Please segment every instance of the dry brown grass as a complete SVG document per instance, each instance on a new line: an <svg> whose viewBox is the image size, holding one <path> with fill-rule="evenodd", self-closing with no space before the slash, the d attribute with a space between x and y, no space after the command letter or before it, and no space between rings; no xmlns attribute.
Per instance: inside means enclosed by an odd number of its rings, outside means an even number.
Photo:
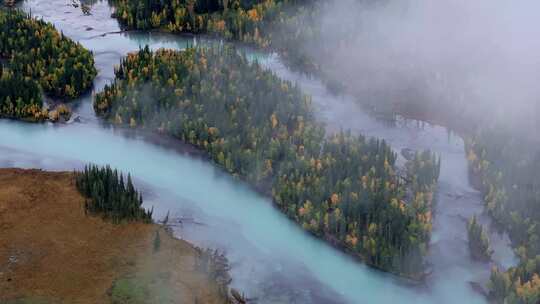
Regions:
<svg viewBox="0 0 540 304"><path fill-rule="evenodd" d="M171 238L160 226L137 223L115 225L98 217L84 215L83 199L74 186L73 174L65 172L55 173L36 170L0 169L0 302L26 297L43 298L55 303L111 303L111 286L121 278L132 278L154 293L148 297L154 299L157 293L166 292L172 300L166 303L194 303L196 298L199 303L222 303L215 284L208 279L207 275L195 270L196 251L189 243ZM153 244L156 229L160 229L161 246L159 251L154 252Z"/></svg>

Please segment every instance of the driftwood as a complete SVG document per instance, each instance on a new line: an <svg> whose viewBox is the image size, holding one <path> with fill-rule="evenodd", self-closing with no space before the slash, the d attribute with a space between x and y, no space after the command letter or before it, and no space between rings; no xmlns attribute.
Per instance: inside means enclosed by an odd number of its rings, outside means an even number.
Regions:
<svg viewBox="0 0 540 304"><path fill-rule="evenodd" d="M176 219L176 222L181 225L185 223L189 223L202 226L206 226L206 224L201 222L196 221L194 218L182 217Z"/></svg>
<svg viewBox="0 0 540 304"><path fill-rule="evenodd" d="M244 296L240 294L240 292L233 288L231 288L230 292L233 299L238 303L242 304L246 304L247 302L247 301Z"/></svg>
<svg viewBox="0 0 540 304"><path fill-rule="evenodd" d="M182 217L174 218L170 219L170 212L168 211L164 219L157 222L160 224L167 227L183 227L183 223L188 223L202 226L206 226L206 224L201 222L196 221L193 217Z"/></svg>

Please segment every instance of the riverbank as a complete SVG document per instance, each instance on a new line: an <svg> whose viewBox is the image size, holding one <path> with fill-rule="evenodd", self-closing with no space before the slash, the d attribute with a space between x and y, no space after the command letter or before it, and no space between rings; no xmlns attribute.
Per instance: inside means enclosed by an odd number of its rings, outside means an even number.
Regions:
<svg viewBox="0 0 540 304"><path fill-rule="evenodd" d="M209 162L218 169L226 173L226 168L212 160L212 158L197 146L188 142L184 142L173 136L164 132L142 128L133 128L126 125L117 125L104 121L99 122L103 127L112 129L117 134L130 138L137 138L158 146L186 155L193 158ZM402 273L386 269L371 262L366 256L354 251L347 243L338 240L330 234L318 234L308 230L304 230L305 234L315 238L323 240L335 249L347 254L357 262L365 264L375 270L392 276L396 279L400 279L405 286L425 287L427 280L433 271L429 265L423 273L412 274ZM272 196L272 189L270 184L255 184L250 182L245 176L237 175L230 175L236 180L240 182L246 187L264 197L271 199L271 207L280 212L286 212L281 209L279 204ZM297 222L295 218L291 216L286 217L302 229L302 225Z"/></svg>
<svg viewBox="0 0 540 304"><path fill-rule="evenodd" d="M217 285L208 274L198 270L197 266L201 251L184 241L175 239L159 225L132 222L116 225L97 217L85 215L84 199L76 189L71 172L47 172L38 170L0 169L0 222L3 236L0 241L0 303L19 300L42 301L46 303L106 303L130 299L136 303L148 303L172 300L184 303L226 303Z"/></svg>

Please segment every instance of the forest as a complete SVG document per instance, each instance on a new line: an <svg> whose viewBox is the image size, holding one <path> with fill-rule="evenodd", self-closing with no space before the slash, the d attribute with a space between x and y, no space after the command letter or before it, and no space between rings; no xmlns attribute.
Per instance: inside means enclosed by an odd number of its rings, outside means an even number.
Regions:
<svg viewBox="0 0 540 304"><path fill-rule="evenodd" d="M122 174L108 166L102 167L95 165L87 165L82 172L75 172L75 179L76 187L83 196L87 198L85 205L86 211L92 214L98 214L117 223L125 220L130 221L141 221L151 223L153 211L144 209L142 196L135 188L132 182L131 176L128 174L126 181Z"/></svg>
<svg viewBox="0 0 540 304"><path fill-rule="evenodd" d="M440 168L440 160L428 151L420 153L407 164L405 172L397 174L395 164L397 156L384 141L352 135L348 132L326 134L323 126L315 121L309 96L304 95L296 85L282 80L256 62L251 63L233 47L225 45L206 48L189 48L183 51L161 49L154 53L147 47L127 56L115 70L116 79L96 96L94 107L98 115L115 124L138 127L171 135L204 150L218 165L262 191L271 195L280 209L310 232L362 257L368 264L396 273L413 276L421 274L426 266L423 259L429 241L435 190Z"/></svg>
<svg viewBox="0 0 540 304"><path fill-rule="evenodd" d="M490 127L480 128L478 132L467 140L467 148L470 167L471 179L476 181L477 186L485 196L486 210L494 219L501 230L508 232L520 262L518 266L512 268L505 273L494 268L490 282L490 293L497 303L537 303L540 299L540 263L540 216L540 184L537 175L540 163L540 154L532 149L535 145L534 140L517 136L505 126L494 125Z"/></svg>
<svg viewBox="0 0 540 304"><path fill-rule="evenodd" d="M327 84L330 89L336 92L343 90L343 84L326 73L320 64L322 58L333 58L336 45L343 45L354 31L346 25L349 23L334 24L327 28L321 26L320 22L324 14L332 10L332 4L321 1L293 0L199 0L177 1L139 0L108 0L115 9L115 16L126 29L155 29L175 33L205 34L230 40L242 42L268 50L277 51L285 63L291 68L307 73L316 75ZM312 51L317 49L317 55ZM366 5L371 1L365 1Z"/></svg>
<svg viewBox="0 0 540 304"><path fill-rule="evenodd" d="M29 15L18 10L0 10L0 61L3 61L3 84L9 83L15 88L28 88L29 92L22 92L18 90L2 90L0 110L2 116L13 118L31 118L39 121L43 118L42 107L41 91L51 98L66 100L74 99L89 90L97 73L92 53L57 31L52 24L33 18Z"/></svg>
<svg viewBox="0 0 540 304"><path fill-rule="evenodd" d="M43 119L47 115L41 111L43 103L41 90L39 84L31 78L25 77L18 73L15 73L6 67L0 61L0 117L7 118L24 118L38 121Z"/></svg>
<svg viewBox="0 0 540 304"><path fill-rule="evenodd" d="M159 29L176 33L188 33L217 35L226 39L231 39L251 43L261 46L268 46L271 38L260 32L269 26L272 21L277 20L283 15L285 10L282 6L303 1L299 0L211 0L197 1L193 0L181 1L138 0L134 1L120 0L109 0L115 8L115 15L123 26L129 29Z"/></svg>
<svg viewBox="0 0 540 304"><path fill-rule="evenodd" d="M290 67L299 69L304 72L315 73L320 76L324 76L318 65L307 49L314 42L321 38L321 28L316 25L318 19L326 8L321 8L317 5L318 1L294 0L206 0L174 1L140 0L133 1L121 0L108 0L115 8L115 16L123 26L129 29L155 29L175 33L182 33L205 34L226 39L247 43L264 49L278 51L284 60ZM326 53L331 53L331 43L317 44L317 49ZM332 82L328 76L323 79L333 88L338 87L337 82Z"/></svg>

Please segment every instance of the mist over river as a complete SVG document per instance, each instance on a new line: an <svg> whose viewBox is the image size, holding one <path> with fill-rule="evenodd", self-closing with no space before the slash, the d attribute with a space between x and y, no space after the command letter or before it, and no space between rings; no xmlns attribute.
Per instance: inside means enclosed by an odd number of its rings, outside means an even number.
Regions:
<svg viewBox="0 0 540 304"><path fill-rule="evenodd" d="M305 232L273 206L271 200L258 194L242 182L231 177L203 157L189 153L192 149L176 141L163 140L162 146L135 132L114 129L100 122L93 114L91 93L75 102L74 109L83 122L64 125L36 124L0 120L0 167L40 168L50 170L74 170L89 162L111 166L132 174L136 183L143 191L146 207L154 207L156 220L162 218L169 210L172 217L183 219L182 224L175 227L175 235L202 247L216 248L225 251L231 263L232 286L261 303L486 303L485 299L471 288L470 281L485 283L489 275L490 265L472 261L468 252L465 219L482 212L483 202L481 195L469 185L463 140L441 127L403 119L393 123L376 119L356 104L352 97L331 95L321 82L291 71L284 66L277 55L242 48L252 59L256 59L283 78L297 82L306 93L312 95L317 116L332 131L346 129L385 139L398 152L405 148L416 150L430 149L443 157L429 259L433 271L425 286L411 286L397 277L371 269ZM148 44L153 50L162 47L180 49L196 43L220 43L212 40L155 33L117 33L120 29L116 21L111 18L111 9L106 2L98 2L92 6L91 15L86 16L67 0L30 0L22 4L23 9L54 24L65 34L93 51L99 73L93 89L99 91L114 78L113 69L124 55ZM494 263L506 268L517 262L505 236L490 233ZM482 215L481 221L489 225L489 219Z"/></svg>

